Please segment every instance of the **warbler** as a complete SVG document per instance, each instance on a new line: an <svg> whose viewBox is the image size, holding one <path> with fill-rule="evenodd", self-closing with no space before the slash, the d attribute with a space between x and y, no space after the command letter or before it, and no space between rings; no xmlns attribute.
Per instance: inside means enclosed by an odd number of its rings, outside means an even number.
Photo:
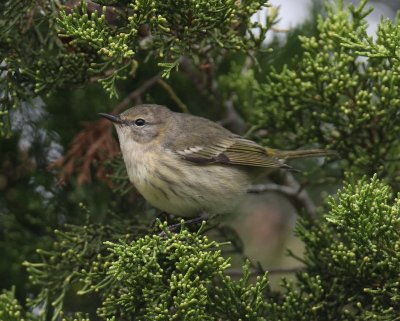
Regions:
<svg viewBox="0 0 400 321"><path fill-rule="evenodd" d="M129 178L136 188L149 203L162 211L184 217L192 217L205 213L212 215L231 212L240 201L253 181L262 173L266 173L279 168L290 168L284 161L292 158L327 155L328 151L317 149L289 151L275 150L265 147L231 132L213 121L200 117L171 111L167 107L153 104L143 104L129 109L118 115L101 113L100 115L112 121L116 128L123 157Z"/></svg>

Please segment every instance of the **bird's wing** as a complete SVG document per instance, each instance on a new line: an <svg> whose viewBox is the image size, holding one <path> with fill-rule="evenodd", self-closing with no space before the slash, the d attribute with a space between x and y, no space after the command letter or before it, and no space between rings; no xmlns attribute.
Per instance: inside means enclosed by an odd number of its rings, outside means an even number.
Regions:
<svg viewBox="0 0 400 321"><path fill-rule="evenodd" d="M215 142L209 141L206 146L200 144L191 146L184 149L177 149L176 152L181 158L191 162L204 165L217 163L258 167L273 168L291 168L283 163L278 157L274 156L274 152L263 147L252 141L239 137L229 137L229 138L219 140Z"/></svg>

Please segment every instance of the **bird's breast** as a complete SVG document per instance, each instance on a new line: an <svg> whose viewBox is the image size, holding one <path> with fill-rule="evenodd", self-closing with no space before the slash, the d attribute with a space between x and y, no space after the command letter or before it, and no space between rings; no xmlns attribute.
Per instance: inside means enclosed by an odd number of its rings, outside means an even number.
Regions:
<svg viewBox="0 0 400 321"><path fill-rule="evenodd" d="M245 192L249 179L247 173L238 167L234 167L222 165L209 165L203 166L191 163L182 159L171 151L154 148L143 149L138 143L136 147L132 144L127 148L121 146L125 163L130 180L145 199L155 207L168 213L183 216L190 216L199 215L202 211L211 213L224 212L231 209Z"/></svg>
<svg viewBox="0 0 400 321"><path fill-rule="evenodd" d="M157 156L158 154L155 150L133 141L131 141L121 145L121 148L128 175L130 180L137 188L141 185L147 180L149 175L154 169L157 165Z"/></svg>

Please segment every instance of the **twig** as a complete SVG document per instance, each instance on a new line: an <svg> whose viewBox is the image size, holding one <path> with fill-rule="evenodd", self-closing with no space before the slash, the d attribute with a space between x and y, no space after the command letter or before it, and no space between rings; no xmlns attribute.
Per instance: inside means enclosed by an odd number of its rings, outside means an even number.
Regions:
<svg viewBox="0 0 400 321"><path fill-rule="evenodd" d="M294 177L291 173L287 173L285 180L285 185L281 185L272 183L253 185L247 192L251 193L274 192L279 193L286 197L297 209L304 209L310 217L314 220L317 218L316 207L314 203L306 191Z"/></svg>
<svg viewBox="0 0 400 321"><path fill-rule="evenodd" d="M234 108L233 99L233 93L228 99L224 99L219 89L212 67L208 68L206 73L195 68L189 58L183 56L180 61L181 70L187 75L201 95L210 101L215 107L223 106L225 111L225 117L220 123L231 128L236 132L240 134L244 133L247 127L244 121ZM245 68L249 68L248 62L247 58L244 67Z"/></svg>
<svg viewBox="0 0 400 321"><path fill-rule="evenodd" d="M185 73L202 96L206 97L211 102L215 103L216 98L212 92L209 92L208 88L206 88L206 83L202 76L202 74L199 70L194 67L189 58L185 57L181 57L180 62L180 66L181 70Z"/></svg>
<svg viewBox="0 0 400 321"><path fill-rule="evenodd" d="M113 112L116 113L120 112L125 109L135 100L139 98L150 88L158 82L161 78L161 74L158 74L150 78L143 83L140 87L133 91L127 96L118 104L114 107Z"/></svg>
<svg viewBox="0 0 400 321"><path fill-rule="evenodd" d="M287 33L291 30L290 29L284 28L279 28L273 27L270 29L274 32L283 33Z"/></svg>
<svg viewBox="0 0 400 321"><path fill-rule="evenodd" d="M236 110L233 103L233 99L236 94L232 92L228 99L223 102L223 104L225 111L225 118L221 122L222 125L229 125L234 128L237 132L241 134L245 133L247 129L247 125L243 118L239 114ZM246 72L252 68L253 64L253 60L251 57L251 53L249 53L245 60L241 70L241 75L245 75Z"/></svg>
<svg viewBox="0 0 400 321"><path fill-rule="evenodd" d="M225 115L224 119L220 121L221 125L226 125L230 126L235 129L236 132L241 134L246 132L247 126L245 122L241 116L238 113L234 107L233 101L233 97L232 97L227 100L224 101L223 105L225 109Z"/></svg>
<svg viewBox="0 0 400 321"><path fill-rule="evenodd" d="M232 92L228 99L223 102L223 104L225 111L225 118L221 122L222 125L229 125L233 127L237 132L241 134L245 133L247 129L247 125L243 118L239 114L236 110L233 103L233 99L236 94ZM251 52L246 58L244 62L243 66L241 70L241 75L243 75L249 70L250 70L253 64L253 61L251 57Z"/></svg>
<svg viewBox="0 0 400 321"><path fill-rule="evenodd" d="M297 198L300 203L304 208L309 216L314 220L318 219L317 218L317 214L316 207L313 201L306 190L303 187L295 178L292 173L288 172L287 172L285 177L286 179L286 184L297 190Z"/></svg>
<svg viewBox="0 0 400 321"><path fill-rule="evenodd" d="M279 185L274 183L265 183L267 184L262 184L252 185L248 190L249 193L253 193L272 192L277 192L287 196L294 197L297 193L298 192L291 187L283 185Z"/></svg>
<svg viewBox="0 0 400 321"><path fill-rule="evenodd" d="M248 56L247 55L245 61L241 70L241 75L245 75L245 73L249 71L252 68L254 61L252 58L253 52L254 51L250 52Z"/></svg>
<svg viewBox="0 0 400 321"><path fill-rule="evenodd" d="M270 275L273 274L290 274L299 272L303 270L305 268L301 267L294 267L292 268L277 268L265 269L267 270L265 271L258 269L250 269L250 275L256 275L254 276L262 275L266 272ZM229 269L225 271L225 274L231 276L242 276L243 274L243 270L241 269Z"/></svg>
<svg viewBox="0 0 400 321"><path fill-rule="evenodd" d="M118 69L116 68L105 69L100 75L97 75L90 77L89 82L91 83L95 83L106 78L108 78L117 72L118 72Z"/></svg>
<svg viewBox="0 0 400 321"><path fill-rule="evenodd" d="M87 8L87 13L90 15L96 12L100 15L104 15L106 22L110 25L117 25L121 20L123 15L130 14L132 13L132 9L128 9L124 11L117 6L115 6L100 4L95 1L85 0ZM81 4L81 0L70 0L65 3L64 9L69 13L75 8L79 8Z"/></svg>
<svg viewBox="0 0 400 321"><path fill-rule="evenodd" d="M171 86L166 82L162 79L158 79L158 83L167 91L170 96L175 102L184 114L185 113L190 113L189 109L177 95Z"/></svg>

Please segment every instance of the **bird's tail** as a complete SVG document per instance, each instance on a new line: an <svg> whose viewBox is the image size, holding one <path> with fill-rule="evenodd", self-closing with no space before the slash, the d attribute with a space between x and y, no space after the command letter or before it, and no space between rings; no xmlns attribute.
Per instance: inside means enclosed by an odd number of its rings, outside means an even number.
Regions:
<svg viewBox="0 0 400 321"><path fill-rule="evenodd" d="M321 149L309 149L307 150L299 150L289 151L279 150L275 150L272 152L276 155L275 156L281 159L291 159L302 158L311 157L332 156L337 156L337 155L334 151Z"/></svg>

